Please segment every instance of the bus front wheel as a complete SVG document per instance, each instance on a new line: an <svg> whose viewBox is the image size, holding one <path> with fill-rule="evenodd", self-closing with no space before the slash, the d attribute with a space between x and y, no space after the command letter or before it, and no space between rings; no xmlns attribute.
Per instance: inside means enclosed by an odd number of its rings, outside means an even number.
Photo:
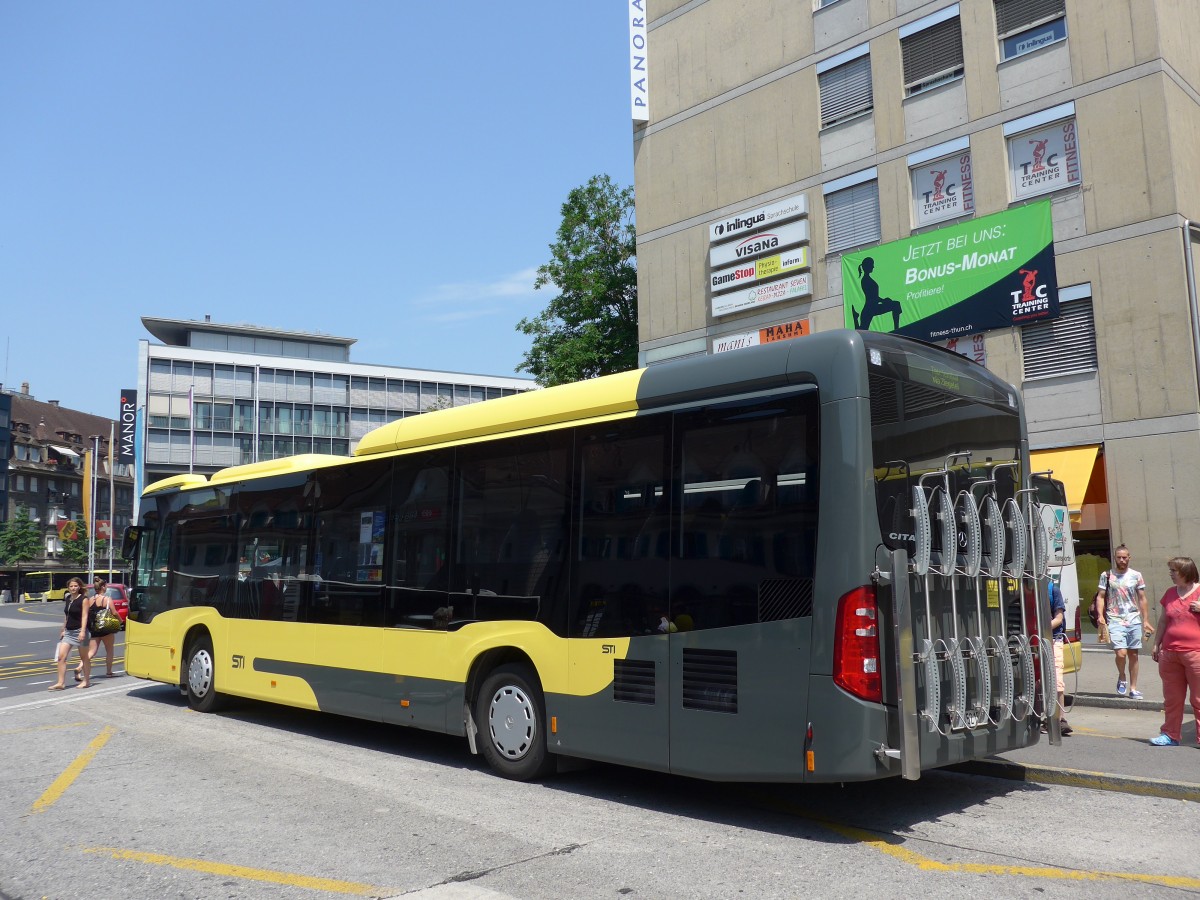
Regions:
<svg viewBox="0 0 1200 900"><path fill-rule="evenodd" d="M500 776L519 781L535 780L548 774L555 768L555 758L546 749L546 724L544 699L536 677L526 666L510 664L498 667L482 683L476 703L476 720L481 734L480 749L489 766Z"/></svg>
<svg viewBox="0 0 1200 900"><path fill-rule="evenodd" d="M215 657L211 640L207 635L201 635L192 642L189 647L186 669L186 690L189 707L197 712L212 712L217 706L218 696L215 686Z"/></svg>

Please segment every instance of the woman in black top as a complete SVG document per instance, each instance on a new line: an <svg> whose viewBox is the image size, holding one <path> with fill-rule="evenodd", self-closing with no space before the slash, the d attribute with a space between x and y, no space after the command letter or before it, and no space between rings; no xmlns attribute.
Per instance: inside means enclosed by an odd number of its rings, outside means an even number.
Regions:
<svg viewBox="0 0 1200 900"><path fill-rule="evenodd" d="M91 601L86 595L82 580L73 576L67 583L68 594L65 601L65 620L56 650L56 662L58 674L58 682L47 690L54 691L63 690L65 686L66 666L72 647L77 650L82 666L82 679L77 688L86 688L90 686L90 667L89 638L87 627L90 613Z"/></svg>

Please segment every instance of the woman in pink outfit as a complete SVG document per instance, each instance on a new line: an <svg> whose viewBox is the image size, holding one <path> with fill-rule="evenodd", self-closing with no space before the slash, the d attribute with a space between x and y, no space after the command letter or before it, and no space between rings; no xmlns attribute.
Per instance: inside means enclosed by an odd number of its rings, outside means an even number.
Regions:
<svg viewBox="0 0 1200 900"><path fill-rule="evenodd" d="M1161 599L1162 612L1151 657L1158 662L1164 695L1164 722L1160 734L1149 740L1153 746L1175 746L1180 743L1184 701L1189 691L1194 718L1200 726L1200 583L1200 574L1194 561L1186 557L1175 557L1168 564L1174 586L1168 589Z"/></svg>

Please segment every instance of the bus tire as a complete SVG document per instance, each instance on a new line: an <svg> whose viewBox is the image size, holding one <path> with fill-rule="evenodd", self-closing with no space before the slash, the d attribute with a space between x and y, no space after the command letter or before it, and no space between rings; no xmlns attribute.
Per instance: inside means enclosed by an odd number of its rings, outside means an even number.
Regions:
<svg viewBox="0 0 1200 900"><path fill-rule="evenodd" d="M479 729L480 749L489 766L502 777L520 781L537 780L555 769L556 759L546 748L546 722L544 698L537 679L526 665L508 664L497 668L484 679L476 699L476 721Z"/></svg>
<svg viewBox="0 0 1200 900"><path fill-rule="evenodd" d="M218 705L215 676L215 658L211 638L206 634L202 634L191 642L188 649L185 676L186 691L189 708L199 712L210 712L215 710Z"/></svg>

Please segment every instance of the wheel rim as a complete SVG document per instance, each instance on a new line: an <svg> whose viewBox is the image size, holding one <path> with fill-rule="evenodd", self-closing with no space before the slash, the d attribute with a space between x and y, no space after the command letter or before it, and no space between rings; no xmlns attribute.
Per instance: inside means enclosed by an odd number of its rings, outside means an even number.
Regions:
<svg viewBox="0 0 1200 900"><path fill-rule="evenodd" d="M212 685L213 679L213 660L209 652L202 647L192 655L188 671L188 680L189 688L193 695L199 698L205 697Z"/></svg>
<svg viewBox="0 0 1200 900"><path fill-rule="evenodd" d="M515 686L509 685L501 688L493 695L489 707L489 726L492 742L501 755L510 760L519 760L530 750L536 733L536 715L532 700L526 692Z"/></svg>

